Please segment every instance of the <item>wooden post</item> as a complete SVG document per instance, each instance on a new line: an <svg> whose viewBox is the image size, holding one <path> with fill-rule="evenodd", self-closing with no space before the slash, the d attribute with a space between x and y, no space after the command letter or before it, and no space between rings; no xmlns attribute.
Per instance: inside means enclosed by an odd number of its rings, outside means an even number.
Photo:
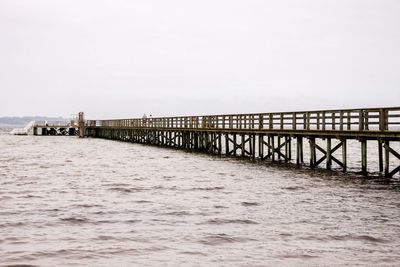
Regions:
<svg viewBox="0 0 400 267"><path fill-rule="evenodd" d="M256 158L256 154L255 149L256 143L255 145L256 141L256 137L254 133L252 136L251 134L251 144L252 150L251 148L252 152L251 150L252 158L254 159Z"/></svg>
<svg viewBox="0 0 400 267"><path fill-rule="evenodd" d="M263 123L264 123L264 119L262 114L260 114L259 117L259 129L263 129L264 128Z"/></svg>
<svg viewBox="0 0 400 267"><path fill-rule="evenodd" d="M385 177L389 177L390 158L390 152L389 148L390 142L387 140L384 141L385 147L384 145L385 149L385 160L384 169Z"/></svg>
<svg viewBox="0 0 400 267"><path fill-rule="evenodd" d="M194 150L198 150L199 148L199 134L196 132L194 132L193 135L194 141L193 146Z"/></svg>
<svg viewBox="0 0 400 267"><path fill-rule="evenodd" d="M236 156L237 152L237 137L235 132L233 135L233 155Z"/></svg>
<svg viewBox="0 0 400 267"><path fill-rule="evenodd" d="M303 140L304 140L302 136L300 139L300 163L304 164L304 147L303 143L304 144Z"/></svg>
<svg viewBox="0 0 400 267"><path fill-rule="evenodd" d="M362 172L364 175L367 174L367 141L366 139L362 139L361 142L361 154L362 160L361 158L362 164Z"/></svg>
<svg viewBox="0 0 400 267"><path fill-rule="evenodd" d="M225 135L225 155L229 155L229 135L227 132Z"/></svg>
<svg viewBox="0 0 400 267"><path fill-rule="evenodd" d="M382 173L383 171L383 144L382 140L378 140L378 152L379 168L379 172Z"/></svg>
<svg viewBox="0 0 400 267"><path fill-rule="evenodd" d="M344 118L343 111L340 111L340 131L343 131L344 130L344 126L343 123L344 125L344 121L343 118Z"/></svg>
<svg viewBox="0 0 400 267"><path fill-rule="evenodd" d="M84 138L85 136L85 125L84 114L83 112L79 112L78 118L79 118L78 122L79 128L79 138Z"/></svg>
<svg viewBox="0 0 400 267"><path fill-rule="evenodd" d="M347 113L347 130L351 130L351 113L349 110Z"/></svg>
<svg viewBox="0 0 400 267"><path fill-rule="evenodd" d="M280 147L281 143L281 136L279 135L278 134L277 139L278 144L277 145L277 149L275 149L279 152L282 152L281 151ZM281 157L280 153L278 153L278 160L282 159L281 158Z"/></svg>
<svg viewBox="0 0 400 267"><path fill-rule="evenodd" d="M303 137L301 136L296 136L297 140L296 145L297 143L296 156L296 161L297 165L304 163L303 154Z"/></svg>
<svg viewBox="0 0 400 267"><path fill-rule="evenodd" d="M241 134L241 151L242 149L241 154L241 156L244 157L245 155L245 135L243 134Z"/></svg>
<svg viewBox="0 0 400 267"><path fill-rule="evenodd" d="M380 131L384 131L388 130L388 114L387 110L383 109L381 109L379 115L379 125Z"/></svg>
<svg viewBox="0 0 400 267"><path fill-rule="evenodd" d="M288 136L285 135L284 140L285 138L285 162L287 163L289 160L289 140Z"/></svg>
<svg viewBox="0 0 400 267"><path fill-rule="evenodd" d="M273 126L274 120L272 112L270 115L269 113L269 129L273 129L275 127Z"/></svg>
<svg viewBox="0 0 400 267"><path fill-rule="evenodd" d="M359 131L363 131L364 129L364 112L365 111L361 110L359 112Z"/></svg>
<svg viewBox="0 0 400 267"><path fill-rule="evenodd" d="M301 144L300 139L303 137L297 136L296 141L297 148L296 149L296 164L299 165L300 165L300 158Z"/></svg>
<svg viewBox="0 0 400 267"><path fill-rule="evenodd" d="M220 132L218 135L218 154L221 155L222 153L222 135Z"/></svg>
<svg viewBox="0 0 400 267"><path fill-rule="evenodd" d="M347 170L347 139L343 139L342 142L342 158L343 168L343 172L346 172Z"/></svg>
<svg viewBox="0 0 400 267"><path fill-rule="evenodd" d="M259 148L258 149L259 153L259 157L261 160L264 159L264 146L263 142L264 136L261 134L259 134L258 139Z"/></svg>
<svg viewBox="0 0 400 267"><path fill-rule="evenodd" d="M275 160L275 141L274 143L275 136L271 135L273 136L270 136L270 143L269 143L271 147L271 151L272 159L273 163Z"/></svg>
<svg viewBox="0 0 400 267"><path fill-rule="evenodd" d="M209 133L207 131L205 134L204 132L205 139L204 137L205 143L205 149L206 151L210 149L210 138L211 138Z"/></svg>
<svg viewBox="0 0 400 267"><path fill-rule="evenodd" d="M296 130L297 126L297 115L298 114L294 113L292 115L292 129L295 130Z"/></svg>
<svg viewBox="0 0 400 267"><path fill-rule="evenodd" d="M316 159L316 154L315 141L315 137L311 137L309 138L310 150L310 167L313 168L315 167Z"/></svg>
<svg viewBox="0 0 400 267"><path fill-rule="evenodd" d="M331 170L332 165L331 150L331 138L327 138L327 143L326 160L326 168L329 170Z"/></svg>

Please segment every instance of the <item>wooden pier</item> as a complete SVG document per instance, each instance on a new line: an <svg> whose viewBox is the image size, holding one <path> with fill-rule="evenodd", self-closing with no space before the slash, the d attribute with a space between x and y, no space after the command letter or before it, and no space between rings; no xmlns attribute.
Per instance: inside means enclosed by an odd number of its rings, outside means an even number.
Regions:
<svg viewBox="0 0 400 267"><path fill-rule="evenodd" d="M359 140L360 146L361 173L368 174L367 157L367 144L372 141L376 143L379 163L379 171L386 177L391 177L400 172L400 153L393 148L393 144L400 142L400 107L386 108L330 110L248 114L234 114L174 117L101 120L88 120L80 127L82 134L86 136L161 146L165 146L222 155L246 157L253 159L266 160L274 162L292 162L296 164L316 168L323 166L329 170L333 165L346 173L348 167L348 157L347 144L348 140ZM396 159L395 165L391 164L391 159ZM305 149L309 158L305 160ZM81 119L83 121L83 113Z"/></svg>

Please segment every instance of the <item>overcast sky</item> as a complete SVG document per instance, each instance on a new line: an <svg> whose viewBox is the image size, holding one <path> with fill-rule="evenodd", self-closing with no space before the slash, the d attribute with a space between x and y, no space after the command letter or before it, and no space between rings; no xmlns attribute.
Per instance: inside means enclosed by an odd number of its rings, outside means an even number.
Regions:
<svg viewBox="0 0 400 267"><path fill-rule="evenodd" d="M65 116L82 111L93 119L138 117L145 113L155 116L282 111L330 108L347 108L385 106L400 106L400 0L394 0L144 0L0 0L0 116L15 115L36 115Z"/></svg>

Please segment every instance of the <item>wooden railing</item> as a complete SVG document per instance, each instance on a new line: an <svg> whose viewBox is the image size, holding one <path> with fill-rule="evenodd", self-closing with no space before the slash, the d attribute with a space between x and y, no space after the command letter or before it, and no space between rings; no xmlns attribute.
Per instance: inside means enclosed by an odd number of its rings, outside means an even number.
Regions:
<svg viewBox="0 0 400 267"><path fill-rule="evenodd" d="M102 120L87 120L87 127L135 128L181 129L229 129L258 130L306 130L310 131L314 130L325 131L400 131L400 107L394 107L392 108L354 109L338 110L330 110L272 113L246 114L236 114L216 115L173 117L130 119Z"/></svg>

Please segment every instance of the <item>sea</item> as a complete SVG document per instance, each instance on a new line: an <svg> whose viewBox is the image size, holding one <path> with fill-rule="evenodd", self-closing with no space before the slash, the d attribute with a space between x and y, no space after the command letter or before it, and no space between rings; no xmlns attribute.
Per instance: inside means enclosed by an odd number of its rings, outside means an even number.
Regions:
<svg viewBox="0 0 400 267"><path fill-rule="evenodd" d="M0 134L0 266L243 266L400 266L400 183L398 178L388 180L376 174L364 177L355 170L345 174L339 171L313 170L293 166L197 153L167 148L99 139L55 136L16 136ZM350 153L359 147L349 146Z"/></svg>

